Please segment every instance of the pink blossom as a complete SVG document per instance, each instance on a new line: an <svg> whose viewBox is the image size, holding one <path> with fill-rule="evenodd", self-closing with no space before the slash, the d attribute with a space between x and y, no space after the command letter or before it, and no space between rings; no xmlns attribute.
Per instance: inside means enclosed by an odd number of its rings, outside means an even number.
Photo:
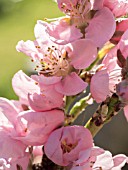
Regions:
<svg viewBox="0 0 128 170"><path fill-rule="evenodd" d="M3 118L5 115L9 122L9 124L5 125L4 121L8 122L7 121L4 117L4 120L1 119L0 135L3 137L0 140L0 144L2 149L0 153L1 158L2 157L6 155L7 156L11 156L16 155L23 156L24 154L24 150L26 149L26 145L43 145L52 131L63 124L64 119L64 115L63 111L59 110L54 110L43 112L35 112L30 110L28 111L18 113L15 108L13 104L8 100L3 98L0 98L0 108L3 114ZM9 151L8 147L9 148L11 149ZM3 141L5 141L4 143L3 145Z"/></svg>
<svg viewBox="0 0 128 170"><path fill-rule="evenodd" d="M29 145L34 146L43 145L47 140L47 139L52 131L63 124L64 120L64 115L63 111L54 109L54 110L47 111L43 112L35 112L30 110L30 111L21 112L18 116L18 118L17 118L20 123L20 125L17 131L17 134L14 134L16 135L12 137L14 138L21 141L26 144Z"/></svg>
<svg viewBox="0 0 128 170"><path fill-rule="evenodd" d="M27 170L29 164L29 160L30 156L29 153L24 153L26 154L22 157L17 158L15 159L11 159L10 164L10 170L17 170L17 165L23 168L21 169L23 170Z"/></svg>
<svg viewBox="0 0 128 170"><path fill-rule="evenodd" d="M104 6L108 7L116 17L124 16L124 15L128 13L128 1L126 0L113 0L115 1L111 0L104 0Z"/></svg>
<svg viewBox="0 0 128 170"><path fill-rule="evenodd" d="M20 102L23 104L29 105L28 100L28 94L32 94L36 92L39 92L40 90L40 88L36 85L34 80L29 77L24 73L21 70L19 71L13 76L12 81L12 85L15 92L19 97Z"/></svg>
<svg viewBox="0 0 128 170"><path fill-rule="evenodd" d="M127 46L128 36L128 31L125 31L125 32L122 36L118 44L112 49L109 52L105 57L102 62L103 66L102 64L100 71L99 69L92 78L90 88L93 98L98 102L104 101L104 99L108 96L112 96L110 95L114 92L116 92L116 85L120 83L121 82L123 77L122 72L122 67L124 67L126 63L123 61L127 58L128 54ZM120 60L124 59L123 60L121 64L116 55L121 55L119 54L118 54L118 50L120 50L122 54L121 54L123 58ZM118 90L118 94L120 93ZM126 90L121 89L124 91ZM125 87L126 89L126 86Z"/></svg>
<svg viewBox="0 0 128 170"><path fill-rule="evenodd" d="M105 7L101 9L102 10L97 11L93 18L89 21L89 25L85 30L85 34L86 38L92 39L91 40L95 43L97 47L102 47L106 42L110 40L110 39L113 35L115 31L116 27L116 23L115 22L114 17L108 8ZM105 21L106 17L108 22Z"/></svg>
<svg viewBox="0 0 128 170"><path fill-rule="evenodd" d="M41 42L41 38L38 38L36 41L37 44L41 44L38 47L38 52L35 59L36 59L38 63L36 68L40 75L44 74L43 75L47 77L56 77L60 77L62 81L60 81L59 89L58 93L59 92L65 95L74 95L79 93L84 90L87 86L87 83L83 82L79 77L77 74L79 73L79 69L82 69L87 67L95 60L97 53L97 49L92 41L88 39L84 40L85 39L79 40L78 40L70 44L65 45L65 46L52 43L50 40L46 43L44 43L42 38L42 44ZM18 50L26 53L25 51L25 47L23 50L22 46L26 44L25 42L20 42L17 46ZM68 83L68 82L70 78L70 84L71 88L67 91L67 90L64 85ZM62 90L60 90L60 85L62 88ZM77 52L80 51L80 53ZM58 89L57 87L56 90Z"/></svg>
<svg viewBox="0 0 128 170"><path fill-rule="evenodd" d="M71 0L73 1L67 0L56 0L58 4L58 6L60 10L68 15L69 15L75 18L76 16L76 18L81 17L82 14L84 17L84 14L88 13L88 12L91 8L91 3L87 0L82 1L80 0Z"/></svg>
<svg viewBox="0 0 128 170"><path fill-rule="evenodd" d="M62 44L62 45L66 44L70 42L72 42L79 39L83 37L83 35L79 29L78 30L74 24L72 26L70 22L71 22L69 17L62 17L60 18L59 18L55 21L50 23L50 24L44 21L39 20L38 22L37 20L37 25L35 26L35 34L37 34L36 32L38 31L37 28L38 27L42 27L43 30L45 28L46 35L47 34L51 36L49 38L54 42L58 44Z"/></svg>
<svg viewBox="0 0 128 170"><path fill-rule="evenodd" d="M101 167L103 170L117 170L117 169L119 170L125 165L127 157L124 155L123 154L117 155L113 157L112 158L112 154L108 151L106 151L102 154L98 155L95 162L93 166L93 169L97 168L97 170L100 170Z"/></svg>
<svg viewBox="0 0 128 170"><path fill-rule="evenodd" d="M7 159L0 158L0 170L17 170L17 166L19 166L23 169L21 170L26 170L28 166L30 156L29 153L24 153L26 154L22 157L21 157L10 159L7 160Z"/></svg>
<svg viewBox="0 0 128 170"><path fill-rule="evenodd" d="M115 22L117 23L116 26L116 30L113 36L110 41L115 44L118 44L119 40L120 42L121 37L128 28L128 18L120 18Z"/></svg>
<svg viewBox="0 0 128 170"><path fill-rule="evenodd" d="M92 5L92 9L97 10L99 10L103 8L103 4L104 0L90 0Z"/></svg>
<svg viewBox="0 0 128 170"><path fill-rule="evenodd" d="M12 138L14 137L11 136L12 134L13 129L8 127L2 127L4 128L0 130L0 134L1 138L0 139L0 157L7 158L7 159L10 158L16 158L22 156L24 156L26 147L27 146L20 141Z"/></svg>
<svg viewBox="0 0 128 170"><path fill-rule="evenodd" d="M92 18L90 18L91 14L89 13L92 11L85 13L78 13L74 11L74 15L69 17L61 18L56 21L49 23L51 24L46 23L48 22L38 21L38 24L40 24L47 29L45 29L45 30L48 35L49 35L51 40L56 43L59 44L64 44L68 43L73 42L78 39L83 38L92 40L95 43L96 47L102 47L113 35L115 31L116 27L116 23L114 17L112 13L108 8L104 7L102 9L98 10ZM85 8L81 5L83 4L79 4L81 9ZM108 22L106 24L105 20L107 17ZM61 32L61 34L58 33L58 30L62 31ZM101 36L99 37L98 35L100 34ZM71 5L72 9L73 8L72 5ZM77 15L79 16L74 16ZM67 36L64 35L66 34Z"/></svg>
<svg viewBox="0 0 128 170"><path fill-rule="evenodd" d="M126 30L122 36L118 44L118 48L122 51L121 52L125 59L128 57L128 30Z"/></svg>
<svg viewBox="0 0 128 170"><path fill-rule="evenodd" d="M79 62L80 58L82 60L84 64L84 68L88 67L95 59L97 54L97 49L93 42L92 41L88 39L84 40L78 40L72 43L65 45L58 45L50 41L47 36L47 43L45 42L44 41L41 35L36 40L36 41L31 43L36 43L35 48L39 49L38 50L35 60L37 59L37 61L39 64L37 65L37 69L40 73L45 75L48 76L63 76L63 77L72 72L72 70L76 68L77 70L77 66L76 64L72 64L76 58L77 58ZM26 53L27 48L27 42L20 41L17 46L17 50L22 52ZM42 26L39 21L38 25L38 29L42 29ZM77 50L81 51L81 53L79 55L79 57L77 57L78 54ZM30 52L29 55L32 59L33 58ZM73 53L71 57L69 53ZM83 65L82 65L80 69L83 68ZM91 51L88 55L89 50ZM24 45L26 48L23 48ZM82 48L81 46L82 44ZM84 49L83 47L84 45Z"/></svg>
<svg viewBox="0 0 128 170"><path fill-rule="evenodd" d="M90 90L93 98L99 103L105 100L107 96L112 96L110 95L114 92L116 92L116 84L118 84L121 80L121 67L119 67L117 60L117 47L115 47L106 55L102 62L101 68L94 74L91 80L90 86Z"/></svg>
<svg viewBox="0 0 128 170"><path fill-rule="evenodd" d="M12 102L6 99L2 98L0 98L0 112L1 110L0 117L0 137L1 135L0 142L0 146L1 150L0 151L0 157L5 158L15 158L17 157L24 156L25 152L25 150L27 146L20 141L15 139L13 139L12 135L15 131L17 124L17 116L18 114L16 109Z"/></svg>
<svg viewBox="0 0 128 170"><path fill-rule="evenodd" d="M84 150L88 155L88 150L90 150L93 144L92 141L92 137L88 129L85 128L81 126L66 126L68 127L63 127L54 131L49 137L45 145L44 144L44 149L45 153L49 159L50 159L55 163L62 166L66 166L71 164L78 159L80 153Z"/></svg>
<svg viewBox="0 0 128 170"><path fill-rule="evenodd" d="M115 155L113 158L114 166L112 169L112 170L116 170L120 168L121 170L123 166L127 163L128 163L128 157L127 157L123 154L117 154L119 155Z"/></svg>
<svg viewBox="0 0 128 170"><path fill-rule="evenodd" d="M109 91L110 91L109 95L114 92L115 92L116 88L116 84L118 84L121 80L122 76L121 78L121 67L118 65L117 52L118 49L117 46L115 47L111 50L110 51L105 57L102 62L102 65L103 63L104 67L102 67L107 69L107 72L109 76Z"/></svg>
<svg viewBox="0 0 128 170"><path fill-rule="evenodd" d="M128 122L128 106L127 104L124 108L124 114Z"/></svg>
<svg viewBox="0 0 128 170"><path fill-rule="evenodd" d="M102 170L100 169L105 170L121 170L121 169L125 164L126 162L127 164L127 157L125 155L121 154L117 155L113 157L111 153L108 151L103 150L102 148L95 147L94 146L89 154L88 159L85 155L84 150L80 156L79 154L79 157L77 161L75 161L71 169L72 170Z"/></svg>
<svg viewBox="0 0 128 170"><path fill-rule="evenodd" d="M119 17L123 16L128 13L128 4L127 0L94 0L96 1L92 0L93 8L94 10L98 10L104 8L102 7L106 7L110 9L115 16L115 17Z"/></svg>
<svg viewBox="0 0 128 170"><path fill-rule="evenodd" d="M98 103L99 103L105 100L108 95L109 97L109 76L106 69L104 70L98 71L91 79L90 89L92 96L96 101Z"/></svg>
<svg viewBox="0 0 128 170"><path fill-rule="evenodd" d="M63 96L61 93L57 92L55 88L57 84L58 83L59 83L61 78L57 77L51 77L49 78L42 75L39 76L35 75L31 76L31 78L21 71L18 71L14 76L12 81L13 83L13 87L15 92L20 98L20 102L29 106L30 105L32 109L33 109L36 111L42 111L49 110L55 108L61 108L63 104Z"/></svg>

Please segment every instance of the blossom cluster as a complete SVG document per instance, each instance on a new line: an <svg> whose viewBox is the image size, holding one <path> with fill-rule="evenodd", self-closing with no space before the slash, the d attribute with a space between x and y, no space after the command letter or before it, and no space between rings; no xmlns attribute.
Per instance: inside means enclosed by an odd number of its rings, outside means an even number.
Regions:
<svg viewBox="0 0 128 170"><path fill-rule="evenodd" d="M12 85L15 92L19 99L17 101L0 98L0 170L34 170L38 169L55 170L63 169L68 170L120 170L128 161L128 157L123 154L119 154L113 157L110 152L95 146L93 139L94 136L90 126L74 125L72 123L76 115L70 114L70 109L67 109L70 103L68 99L72 99L85 92L88 86L90 87L90 92L88 100L84 102L88 105L94 101L100 104L101 111L98 115L94 114L95 120L98 118L98 122L94 121L94 126L93 131L106 122L109 116L111 117L117 114L120 109L124 109L126 120L128 120L128 34L128 21L127 17L128 11L128 1L124 0L56 0L58 7L65 15L50 22L47 18L43 21L39 20L34 28L35 38L34 42L29 40L25 42L23 40L19 41L16 47L18 52L22 52L31 58L31 61L35 63L35 68L36 74L28 76L21 70L16 73L12 80ZM105 105L113 99L113 95L118 98L117 104L113 107L113 111L111 115L107 114L110 112L109 104ZM76 106L73 104L72 108Z"/></svg>

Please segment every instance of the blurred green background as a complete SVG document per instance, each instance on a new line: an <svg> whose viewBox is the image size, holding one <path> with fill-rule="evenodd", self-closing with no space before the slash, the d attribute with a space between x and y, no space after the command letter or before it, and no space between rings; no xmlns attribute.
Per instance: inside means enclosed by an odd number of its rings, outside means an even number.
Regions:
<svg viewBox="0 0 128 170"><path fill-rule="evenodd" d="M51 18L62 16L62 14L57 7L57 4L51 0L0 0L0 96L5 97L11 99L16 99L16 97L13 91L11 84L11 80L13 76L17 71L21 69L27 73L30 68L28 68L28 63L32 63L31 62L28 57L23 54L16 51L15 47L18 41L23 40L25 41L29 39L30 40L34 40L34 27L36 23L37 20L43 20L44 17Z"/></svg>

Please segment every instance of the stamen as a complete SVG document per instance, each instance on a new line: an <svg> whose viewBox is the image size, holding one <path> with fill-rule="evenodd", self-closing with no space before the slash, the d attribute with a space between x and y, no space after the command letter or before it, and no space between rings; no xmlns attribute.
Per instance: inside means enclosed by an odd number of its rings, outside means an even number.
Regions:
<svg viewBox="0 0 128 170"><path fill-rule="evenodd" d="M69 69L69 62L66 58L67 53L66 52L56 48L55 46L51 46L53 47L48 47L47 50L48 53L43 56L45 57L38 62L40 62L36 67L35 69L40 71L39 72L40 74L44 74L48 76L52 76L54 75L59 76L63 76L67 74Z"/></svg>

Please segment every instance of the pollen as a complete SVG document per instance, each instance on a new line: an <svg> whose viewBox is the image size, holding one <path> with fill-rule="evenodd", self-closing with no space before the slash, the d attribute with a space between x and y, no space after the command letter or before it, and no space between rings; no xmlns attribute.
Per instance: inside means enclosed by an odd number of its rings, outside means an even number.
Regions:
<svg viewBox="0 0 128 170"><path fill-rule="evenodd" d="M61 143L61 147L63 151L63 153L68 153L72 151L70 150L72 150L77 146L78 142L76 142L73 144L68 144L64 139Z"/></svg>
<svg viewBox="0 0 128 170"><path fill-rule="evenodd" d="M67 54L67 53L64 49L60 49L54 46L50 46L52 47L48 47L43 55L44 55L44 57L40 59L38 64L37 64L35 69L38 71L39 69L39 73L44 75L47 76L65 76L67 75L70 68L70 65L69 60Z"/></svg>

